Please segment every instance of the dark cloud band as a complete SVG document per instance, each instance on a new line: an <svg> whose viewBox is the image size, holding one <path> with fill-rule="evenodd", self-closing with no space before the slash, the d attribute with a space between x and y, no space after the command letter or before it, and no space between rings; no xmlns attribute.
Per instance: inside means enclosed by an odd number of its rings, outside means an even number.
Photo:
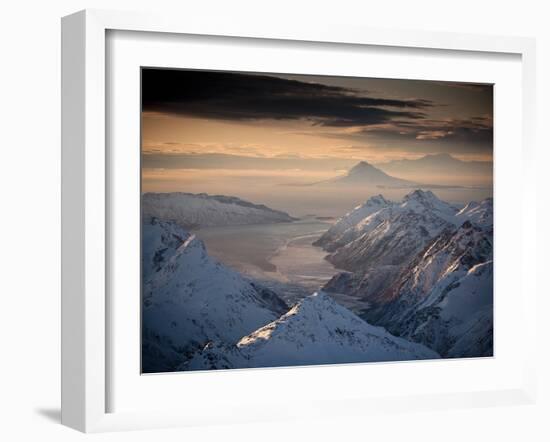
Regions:
<svg viewBox="0 0 550 442"><path fill-rule="evenodd" d="M353 89L311 82L292 80L266 75L184 70L142 69L142 107L144 111L153 111L205 118L236 121L259 120L308 120L315 124L333 127L346 127L381 124L396 118L421 119L426 117L422 110L433 106L432 101L419 99L404 100L372 97Z"/></svg>
<svg viewBox="0 0 550 442"><path fill-rule="evenodd" d="M424 99L399 99L376 96L372 92L325 83L317 77L285 78L276 75L186 70L143 68L142 73L142 110L147 111L225 121L306 121L315 126L327 128L324 130L316 130L314 135L362 142L366 141L382 141L396 144L401 150L404 142L410 148L426 149L428 144L438 144L438 151L446 151L457 146L461 149L491 151L493 142L493 124L491 116L477 116L470 118L433 118L440 114L436 107L443 109L446 104ZM480 84L429 82L435 86L449 86L474 93L480 93L480 100L492 100L492 86ZM447 91L446 98L457 99L455 95L449 96ZM387 143L374 143L386 148ZM346 128L353 128L353 131L340 131Z"/></svg>

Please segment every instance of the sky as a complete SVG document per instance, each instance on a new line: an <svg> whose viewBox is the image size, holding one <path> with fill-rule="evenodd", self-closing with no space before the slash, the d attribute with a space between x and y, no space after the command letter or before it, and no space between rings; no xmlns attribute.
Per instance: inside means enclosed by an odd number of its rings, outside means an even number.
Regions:
<svg viewBox="0 0 550 442"><path fill-rule="evenodd" d="M237 185L248 186L252 183L291 184L297 180L302 183L325 179L344 172L360 160L380 165L394 160L421 158L426 155L444 153L465 161L493 161L493 86L485 84L280 74L224 72L145 68L142 72L142 186L144 191L203 191L216 192L216 187L242 193Z"/></svg>

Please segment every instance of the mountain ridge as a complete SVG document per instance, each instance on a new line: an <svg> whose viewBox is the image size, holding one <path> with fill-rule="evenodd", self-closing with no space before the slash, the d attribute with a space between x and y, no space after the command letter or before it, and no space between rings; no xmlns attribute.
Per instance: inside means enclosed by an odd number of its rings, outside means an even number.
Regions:
<svg viewBox="0 0 550 442"><path fill-rule="evenodd" d="M196 229L202 227L225 226L288 222L297 220L284 211L272 209L262 204L256 204L236 197L221 195L211 195L204 193L196 194L180 192L170 192L168 193L144 193L141 198L143 216L154 217L167 221L173 221L186 229Z"/></svg>
<svg viewBox="0 0 550 442"><path fill-rule="evenodd" d="M437 154L428 154L422 157L415 159L406 159L394 160L375 164L375 166L386 173L404 178L413 180L420 175L432 180L436 177L444 177L456 179L462 176L475 177L482 181L492 177L493 173L493 161L466 161L455 157L447 153L439 153Z"/></svg>
<svg viewBox="0 0 550 442"><path fill-rule="evenodd" d="M337 235L327 232L320 242L331 253L326 258L347 270L334 276L323 288L330 293L341 293L355 297L361 301L359 305L369 304L368 308L362 307L358 314L370 323L383 326L395 335L425 344L445 357L491 356L492 352L492 314L493 204L492 197L479 202L471 202L459 210L440 200L430 191L415 190L404 197L401 203L390 202L361 220L351 215L369 207L367 203L344 216L334 225ZM457 298L474 306L479 305L479 311L471 307L467 314L458 314ZM348 227L342 233L339 224ZM346 224L345 216L354 221Z"/></svg>
<svg viewBox="0 0 550 442"><path fill-rule="evenodd" d="M318 292L303 299L290 309L285 315L244 337L234 346L212 343L196 353L185 368L192 370L309 365L389 361L419 359L438 359L439 355L426 347L394 336L382 328L372 326L322 292Z"/></svg>
<svg viewBox="0 0 550 442"><path fill-rule="evenodd" d="M416 189L408 194L399 202L385 200L383 205L374 204L370 200L342 217L323 235L314 243L330 253L325 257L338 268L344 271L336 275L324 286L330 292L344 291L349 294L360 295L373 301L378 300L389 287L391 280L397 278L399 274L417 254L421 252L437 235L446 230L452 231L468 220L473 220L482 216L487 222L491 221L492 213L490 205L474 204L476 209L483 206L485 210L475 211L460 211L453 206L441 200L432 191ZM363 219L357 215L368 214Z"/></svg>
<svg viewBox="0 0 550 442"><path fill-rule="evenodd" d="M207 253L203 242L174 223L151 218L142 222L142 236L150 239L143 242L142 249L142 368L144 372L172 371L194 351L213 340L236 342L243 336L272 321L288 310L288 306L271 291L265 290L252 283L236 272L213 259Z"/></svg>

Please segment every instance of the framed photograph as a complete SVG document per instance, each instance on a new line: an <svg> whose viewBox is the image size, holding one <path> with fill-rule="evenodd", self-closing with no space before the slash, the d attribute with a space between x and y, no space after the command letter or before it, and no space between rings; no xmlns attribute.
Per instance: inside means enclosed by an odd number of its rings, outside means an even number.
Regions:
<svg viewBox="0 0 550 442"><path fill-rule="evenodd" d="M534 42L528 39L481 36L307 26L290 30L256 24L215 26L205 18L191 21L106 11L85 11L63 18L63 133L62 422L85 432L353 414L426 408L481 406L532 402L535 391L533 333L536 307L533 271L527 262L535 247L530 169L534 156L531 136L534 102Z"/></svg>

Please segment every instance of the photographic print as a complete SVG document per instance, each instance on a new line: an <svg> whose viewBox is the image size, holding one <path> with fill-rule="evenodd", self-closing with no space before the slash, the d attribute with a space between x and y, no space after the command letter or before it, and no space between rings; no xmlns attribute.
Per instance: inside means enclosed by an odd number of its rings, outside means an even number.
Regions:
<svg viewBox="0 0 550 442"><path fill-rule="evenodd" d="M150 373L484 357L493 356L493 85L487 84L413 80L149 68L141 68L141 227L142 373Z"/></svg>

